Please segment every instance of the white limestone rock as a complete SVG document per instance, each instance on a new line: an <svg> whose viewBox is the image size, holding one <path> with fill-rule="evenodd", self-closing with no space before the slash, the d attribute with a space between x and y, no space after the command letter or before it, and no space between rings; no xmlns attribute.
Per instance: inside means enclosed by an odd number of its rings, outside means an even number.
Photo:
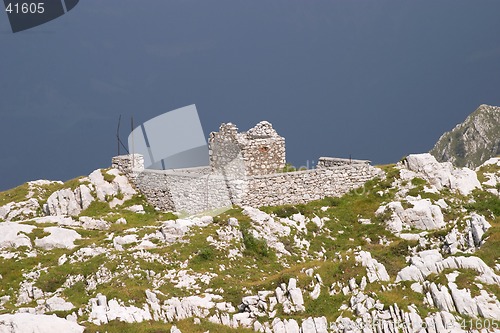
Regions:
<svg viewBox="0 0 500 333"><path fill-rule="evenodd" d="M328 333L328 325L327 321L325 317L319 317L315 318L309 317L302 321L301 330L302 328L302 333Z"/></svg>
<svg viewBox="0 0 500 333"><path fill-rule="evenodd" d="M313 300L318 298L320 296L321 290L321 285L318 283L317 282L314 286L314 289L310 292L310 296Z"/></svg>
<svg viewBox="0 0 500 333"><path fill-rule="evenodd" d="M124 236L119 236L114 238L113 240L113 244L116 250L123 250L123 245L127 245L139 242L136 235L126 235Z"/></svg>
<svg viewBox="0 0 500 333"><path fill-rule="evenodd" d="M0 219L7 221L16 221L36 217L38 210L40 206L37 200L33 198L31 198L25 201L7 203L6 205L0 207Z"/></svg>
<svg viewBox="0 0 500 333"><path fill-rule="evenodd" d="M77 262L81 262L89 259L96 256L107 252L108 251L106 248L100 247L85 247L78 249L76 252L71 255L70 259L70 263L73 264Z"/></svg>
<svg viewBox="0 0 500 333"><path fill-rule="evenodd" d="M135 306L126 306L122 303L114 299L107 301L106 295L98 294L97 297L89 300L90 308L89 321L97 325L104 324L112 320L116 320L128 323L139 323L144 321L153 320L147 304L146 303L142 309Z"/></svg>
<svg viewBox="0 0 500 333"><path fill-rule="evenodd" d="M444 218L440 207L431 203L430 199L423 199L413 200L407 197L408 203L414 207L404 209L401 202L390 202L389 204L380 206L376 212L377 216L387 212L391 212L391 217L386 222L389 229L394 232L399 233L406 229L410 229L411 227L423 230L432 230L441 228L445 226Z"/></svg>
<svg viewBox="0 0 500 333"><path fill-rule="evenodd" d="M480 214L473 213L470 218L467 222L473 243L474 246L479 247L483 244L482 238L484 234L491 226L486 220L484 216L478 215Z"/></svg>
<svg viewBox="0 0 500 333"><path fill-rule="evenodd" d="M75 216L80 215L81 211L89 207L91 203L95 200L91 193L91 191L87 185L82 184L73 191L69 188L56 191L51 194L43 207L43 210L46 215L59 216Z"/></svg>
<svg viewBox="0 0 500 333"><path fill-rule="evenodd" d="M286 318L283 322L284 323L285 331L287 333L300 333L300 329L299 325L296 320L292 319L287 320Z"/></svg>
<svg viewBox="0 0 500 333"><path fill-rule="evenodd" d="M402 269L397 275L396 282L403 281L418 281L423 282L428 275L432 273L438 274L445 269L472 269L479 273L478 280L488 284L500 284L500 277L487 265L480 258L472 256L468 257L458 256L451 256L444 259L438 250L428 250L420 252L410 259L410 265Z"/></svg>
<svg viewBox="0 0 500 333"><path fill-rule="evenodd" d="M183 333L174 325L173 325L170 330L170 333Z"/></svg>
<svg viewBox="0 0 500 333"><path fill-rule="evenodd" d="M205 227L212 222L204 218L192 217L194 218L187 218L174 220L170 220L163 222L160 231L165 241L171 243L175 242L180 239L193 227L197 226L201 227Z"/></svg>
<svg viewBox="0 0 500 333"><path fill-rule="evenodd" d="M121 217L118 219L117 219L115 223L118 224L127 224L127 220L125 218Z"/></svg>
<svg viewBox="0 0 500 333"><path fill-rule="evenodd" d="M114 176L113 180L109 182L105 180L101 170L97 169L91 173L88 177L89 180L95 189L96 196L99 201L105 202L109 201L110 207L115 207L122 204L126 201L130 199L133 195L137 193L136 191L129 182L126 176L122 175L118 169L111 169L105 172L108 174ZM120 195L124 197L120 199L116 197Z"/></svg>
<svg viewBox="0 0 500 333"><path fill-rule="evenodd" d="M44 232L50 233L50 235L39 239L35 239L35 246L42 248L46 250L50 250L56 248L62 248L71 249L75 247L74 241L82 238L76 231L59 227L48 227L44 228Z"/></svg>
<svg viewBox="0 0 500 333"><path fill-rule="evenodd" d="M498 320L500 317L500 303L496 297L493 297L483 290L481 290L479 296L475 297L475 301L476 301L478 313L481 317L494 320Z"/></svg>
<svg viewBox="0 0 500 333"><path fill-rule="evenodd" d="M290 235L291 230L289 226L283 224L279 221L276 220L268 214L258 209L247 206L243 208L243 213L251 218L254 223L252 227L253 236L259 239L264 239L269 247L273 248L276 252L278 257L285 255L290 255L290 252L285 249L285 245L279 241L279 237L285 237Z"/></svg>
<svg viewBox="0 0 500 333"><path fill-rule="evenodd" d="M129 210L138 214L145 214L144 207L141 205L134 205L127 208L127 210Z"/></svg>
<svg viewBox="0 0 500 333"><path fill-rule="evenodd" d="M96 219L86 216L82 216L80 217L79 218L79 223L80 221L82 227L87 230L108 230L110 227L110 223L106 221L100 219Z"/></svg>
<svg viewBox="0 0 500 333"><path fill-rule="evenodd" d="M35 222L35 223L40 224L51 223L55 223L59 225L60 226L80 226L79 222L74 220L73 218L60 215L54 215L52 216L48 216L38 217L31 220Z"/></svg>
<svg viewBox="0 0 500 333"><path fill-rule="evenodd" d="M302 292L300 288L296 287L296 279L292 278L290 278L287 290L291 301L294 306L294 311L305 311L304 302Z"/></svg>
<svg viewBox="0 0 500 333"><path fill-rule="evenodd" d="M370 253L365 251L359 251L355 258L356 261L361 263L363 267L366 267L368 281L371 283L377 281L389 281L390 279L388 274L384 265L380 263L375 259L372 258Z"/></svg>
<svg viewBox="0 0 500 333"><path fill-rule="evenodd" d="M30 248L32 248L31 240L26 234L31 233L35 227L30 225L26 225L12 222L0 222L0 249L13 248L17 248L23 246Z"/></svg>
<svg viewBox="0 0 500 333"><path fill-rule="evenodd" d="M180 320L192 317L206 318L210 313L210 309L215 308L215 301L219 301L222 299L220 296L211 294L203 294L204 297L198 296L190 296L182 298L174 297L164 302L164 306L163 307L165 311L167 320L171 321L174 320Z"/></svg>
<svg viewBox="0 0 500 333"><path fill-rule="evenodd" d="M96 195L99 201L105 202L107 198L116 196L118 194L117 189L112 183L107 182L104 178L100 169L96 169L88 177L90 181L94 186Z"/></svg>
<svg viewBox="0 0 500 333"><path fill-rule="evenodd" d="M287 333L286 330L285 326L282 320L278 318L275 318L272 322L271 326L274 333Z"/></svg>
<svg viewBox="0 0 500 333"><path fill-rule="evenodd" d="M484 217L473 212L470 217L467 218L465 228L462 233L455 226L445 238L445 248L449 253L454 254L459 251L472 253L484 243L482 239L484 234L491 226Z"/></svg>
<svg viewBox="0 0 500 333"><path fill-rule="evenodd" d="M410 180L415 177L419 177L427 180L428 181L439 190L440 190L444 187L459 191L462 195L467 195L477 188L481 189L481 185L477 178L476 172L468 168L454 168L450 162L439 163L432 155L428 153L423 154L414 154L408 155L400 166L404 166L408 170L414 173L402 172L401 174L403 178Z"/></svg>
<svg viewBox="0 0 500 333"><path fill-rule="evenodd" d="M0 315L0 332L5 333L52 333L56 332L73 333L83 333L84 327L74 322L63 319L53 315L38 315L26 313L18 313L16 314L6 314Z"/></svg>
<svg viewBox="0 0 500 333"><path fill-rule="evenodd" d="M53 296L45 301L45 305L47 309L47 311L68 311L73 309L74 305L70 302L68 302L62 298L57 296Z"/></svg>

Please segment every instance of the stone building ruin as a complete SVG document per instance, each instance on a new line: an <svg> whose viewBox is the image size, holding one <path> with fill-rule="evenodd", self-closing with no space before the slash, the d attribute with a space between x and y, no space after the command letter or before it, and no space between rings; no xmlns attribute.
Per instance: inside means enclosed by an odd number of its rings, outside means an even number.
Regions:
<svg viewBox="0 0 500 333"><path fill-rule="evenodd" d="M229 123L221 125L219 131L210 133L209 142L210 168L214 171L224 168L236 158L241 158L245 169L245 174L249 176L269 174L275 173L281 170L285 167L286 160L285 155L285 139L276 132L270 123L266 121L262 121L248 131L239 133L237 127L233 124Z"/></svg>
<svg viewBox="0 0 500 333"><path fill-rule="evenodd" d="M234 205L254 207L304 203L330 196L340 196L363 185L366 181L379 174L379 170L370 165L370 161L324 157L319 158L316 168L291 172L284 172L286 162L285 139L278 134L269 122L263 121L245 132L238 132L238 128L232 123L221 124L219 131L210 133L208 140L209 150L209 165L200 167L165 170L144 169L141 155L136 154L116 156L112 158L112 166L124 172L154 207L163 210L170 210L188 214L205 213L229 208Z"/></svg>

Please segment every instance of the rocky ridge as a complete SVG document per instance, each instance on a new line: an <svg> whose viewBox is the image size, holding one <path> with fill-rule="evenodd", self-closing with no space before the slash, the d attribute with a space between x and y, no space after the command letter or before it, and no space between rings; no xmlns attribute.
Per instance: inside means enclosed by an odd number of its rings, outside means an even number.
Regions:
<svg viewBox="0 0 500 333"><path fill-rule="evenodd" d="M430 152L439 161L443 162L448 161L459 167L468 167L473 168L477 167L490 158L500 155L500 107L487 105L483 104L466 118L464 122L457 125L450 131L443 134L436 143Z"/></svg>
<svg viewBox="0 0 500 333"><path fill-rule="evenodd" d="M136 331L154 329L158 332L273 332L277 333L378 332L479 332L494 331L500 317L500 260L497 253L500 242L500 199L498 194L500 159L491 159L475 171L437 162L429 153L409 156L396 165L382 166L383 176L340 198L328 198L302 205L273 207L237 207L218 216L195 216L180 219L173 213L164 213L154 210L117 170L96 170L90 175L67 183L39 181L0 194L0 332L98 331L121 332L126 327Z"/></svg>

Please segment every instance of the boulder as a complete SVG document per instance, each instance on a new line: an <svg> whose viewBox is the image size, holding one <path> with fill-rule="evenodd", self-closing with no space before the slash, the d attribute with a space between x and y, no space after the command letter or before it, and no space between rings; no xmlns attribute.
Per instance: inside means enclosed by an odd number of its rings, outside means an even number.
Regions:
<svg viewBox="0 0 500 333"><path fill-rule="evenodd" d="M80 222L82 227L87 230L106 230L110 228L110 224L106 221L98 219L96 219L86 216L82 216L79 218L79 222Z"/></svg>
<svg viewBox="0 0 500 333"><path fill-rule="evenodd" d="M468 168L454 168L450 162L439 163L432 155L428 153L422 154L412 154L407 156L401 165L414 173L402 173L403 178L410 180L415 177L419 177L425 179L439 190L445 187L459 191L461 194L466 195L470 194L475 188L482 188L475 172Z"/></svg>
<svg viewBox="0 0 500 333"><path fill-rule="evenodd" d="M36 228L34 226L15 223L13 222L0 222L0 249L7 248L17 248L23 246L30 248L32 247L30 238L26 234L32 233L32 230Z"/></svg>
<svg viewBox="0 0 500 333"><path fill-rule="evenodd" d="M401 202L390 202L389 204L381 206L376 212L377 215L381 215L388 211L392 214L387 222L386 220L389 229L394 232L398 233L406 229L415 228L423 230L432 230L441 228L445 226L444 218L440 207L431 203L430 199L421 199L413 200L407 197L408 203L414 207L404 209Z"/></svg>
<svg viewBox="0 0 500 333"><path fill-rule="evenodd" d="M0 332L5 333L51 333L55 332L74 333L81 333L84 331L84 327L74 322L63 319L53 315L38 315L26 313L19 313L15 314L6 314L0 315Z"/></svg>
<svg viewBox="0 0 500 333"><path fill-rule="evenodd" d="M371 283L375 281L389 281L390 278L386 270L384 265L380 263L376 260L372 258L370 253L365 251L359 251L355 258L357 262L361 262L362 266L366 268L368 281Z"/></svg>
<svg viewBox="0 0 500 333"><path fill-rule="evenodd" d="M43 206L43 210L46 215L60 216L58 215L67 216L75 216L80 215L81 211L89 207L94 200L90 189L86 185L82 184L73 191L69 188L56 191L51 194L46 202Z"/></svg>
<svg viewBox="0 0 500 333"><path fill-rule="evenodd" d="M74 241L82 238L76 231L59 227L48 227L44 228L44 232L50 233L50 235L39 239L40 238L35 239L35 246L42 248L46 250L50 250L56 248L62 248L71 249L75 247Z"/></svg>
<svg viewBox="0 0 500 333"><path fill-rule="evenodd" d="M7 203L6 205L0 207L0 218L6 221L10 221L26 219L36 217L38 210L40 206L37 200L33 198L31 198L25 201Z"/></svg>
<svg viewBox="0 0 500 333"><path fill-rule="evenodd" d="M66 301L62 298L57 296L54 296L46 300L45 305L47 309L47 311L68 311L73 309L74 305L71 303Z"/></svg>
<svg viewBox="0 0 500 333"><path fill-rule="evenodd" d="M112 198L109 203L112 208L123 203L137 193L136 191L129 182L126 176L122 175L118 169L111 169L105 172L107 174L113 176L113 180L109 182L105 180L101 170L97 169L91 173L88 177L89 180L94 187L97 198L100 201L105 202ZM121 199L117 198L120 193L123 197Z"/></svg>
<svg viewBox="0 0 500 333"><path fill-rule="evenodd" d="M466 223L466 227L461 233L455 226L445 238L445 248L449 253L454 254L459 251L472 253L483 244L484 240L482 238L484 234L491 226L484 217L473 212L470 217L467 218Z"/></svg>

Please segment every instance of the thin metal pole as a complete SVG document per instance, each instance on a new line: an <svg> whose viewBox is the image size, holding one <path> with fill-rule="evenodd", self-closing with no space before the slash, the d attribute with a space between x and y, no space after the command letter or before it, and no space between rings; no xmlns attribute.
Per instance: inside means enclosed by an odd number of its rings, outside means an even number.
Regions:
<svg viewBox="0 0 500 333"><path fill-rule="evenodd" d="M134 126L133 115L131 118L131 139L132 143L131 152L132 152L131 156L132 160L132 169L134 169L135 159L134 150L135 152L134 143L134 138L133 134Z"/></svg>
<svg viewBox="0 0 500 333"><path fill-rule="evenodd" d="M121 114L120 114L118 123L116 135L117 141L117 147L118 157L120 154L120 141L119 134L121 119Z"/></svg>

